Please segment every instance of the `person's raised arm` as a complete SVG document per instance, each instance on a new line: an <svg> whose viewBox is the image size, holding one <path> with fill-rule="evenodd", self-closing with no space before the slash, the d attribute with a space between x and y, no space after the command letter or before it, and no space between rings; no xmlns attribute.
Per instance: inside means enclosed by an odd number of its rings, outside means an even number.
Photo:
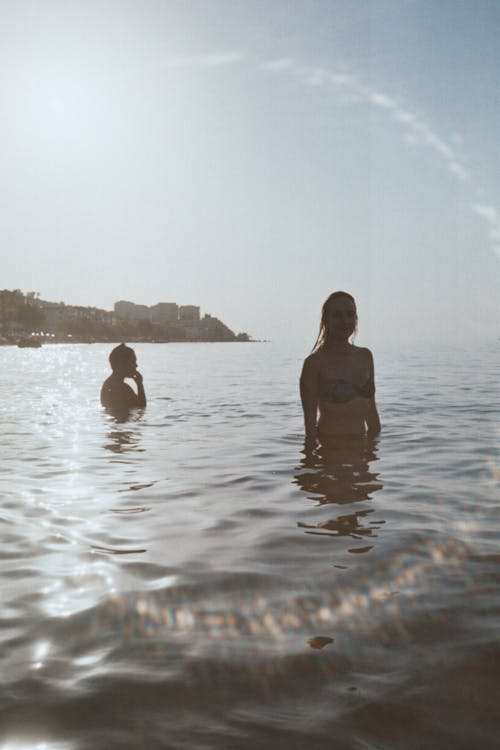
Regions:
<svg viewBox="0 0 500 750"><path fill-rule="evenodd" d="M300 392L304 416L305 434L306 440L316 439L317 435L317 420L318 398L319 393L318 384L318 372L317 358L313 355L309 355L304 362L300 379Z"/></svg>
<svg viewBox="0 0 500 750"><path fill-rule="evenodd" d="M133 376L133 378L137 386L138 391L137 396L137 405L140 407L146 407L146 397L144 388L143 383L143 378L137 369Z"/></svg>
<svg viewBox="0 0 500 750"><path fill-rule="evenodd" d="M367 350L369 358L370 378L373 384L373 395L368 400L368 410L366 418L366 422L368 434L373 435L380 433L381 429L381 425L375 400L375 380L373 354L368 350Z"/></svg>

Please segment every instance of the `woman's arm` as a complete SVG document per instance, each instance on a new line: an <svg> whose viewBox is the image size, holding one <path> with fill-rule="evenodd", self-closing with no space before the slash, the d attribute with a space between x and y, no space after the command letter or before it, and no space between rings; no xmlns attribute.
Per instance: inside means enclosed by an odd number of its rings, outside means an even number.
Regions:
<svg viewBox="0 0 500 750"><path fill-rule="evenodd" d="M317 419L318 397L318 369L316 357L310 355L304 362L300 380L300 392L304 417L305 433L306 439L315 439L317 435Z"/></svg>
<svg viewBox="0 0 500 750"><path fill-rule="evenodd" d="M381 429L381 425L375 401L375 397L369 398L368 411L366 421L368 432L369 434L374 435L380 433Z"/></svg>
<svg viewBox="0 0 500 750"><path fill-rule="evenodd" d="M378 434L381 430L381 426L375 399L375 390L373 395L368 400L368 409L366 418L366 422L368 433L372 435ZM366 349L369 357L369 363L370 377L375 387L374 365L373 356L370 350Z"/></svg>

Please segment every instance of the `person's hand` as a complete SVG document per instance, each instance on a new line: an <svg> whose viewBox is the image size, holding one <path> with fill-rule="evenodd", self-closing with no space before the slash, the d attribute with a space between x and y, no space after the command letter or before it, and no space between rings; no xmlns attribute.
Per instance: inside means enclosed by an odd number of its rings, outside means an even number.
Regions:
<svg viewBox="0 0 500 750"><path fill-rule="evenodd" d="M132 376L137 385L141 385L143 381L143 377L138 370L136 370L133 376Z"/></svg>

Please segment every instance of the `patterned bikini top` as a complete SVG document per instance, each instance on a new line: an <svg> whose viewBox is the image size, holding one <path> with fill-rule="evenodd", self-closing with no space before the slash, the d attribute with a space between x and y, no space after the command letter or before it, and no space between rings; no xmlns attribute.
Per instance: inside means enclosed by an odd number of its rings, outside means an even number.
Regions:
<svg viewBox="0 0 500 750"><path fill-rule="evenodd" d="M374 380L370 377L363 386L358 386L348 380L340 379L332 379L324 381L320 384L319 394L321 400L333 403L345 403L352 400L357 397L370 398L374 396L375 392Z"/></svg>

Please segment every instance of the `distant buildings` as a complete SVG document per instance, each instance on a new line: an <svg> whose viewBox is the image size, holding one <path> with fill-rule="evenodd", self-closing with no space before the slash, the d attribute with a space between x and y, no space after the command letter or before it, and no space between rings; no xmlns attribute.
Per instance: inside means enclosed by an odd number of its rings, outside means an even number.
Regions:
<svg viewBox="0 0 500 750"><path fill-rule="evenodd" d="M184 323L195 323L200 321L200 307L192 305L179 306L175 303L171 302L162 302L150 307L143 305L138 305L132 302L121 300L114 304L114 312L118 319L125 320L149 320L155 323L167 324L168 323L176 323L180 321Z"/></svg>
<svg viewBox="0 0 500 750"><path fill-rule="evenodd" d="M15 340L16 336L34 333L51 336L56 340L93 341L249 341L248 335L242 332L237 335L220 320L208 314L200 318L200 307L193 305L178 305L172 302L161 302L152 306L140 305L124 300L117 301L112 312L100 308L70 305L40 299L39 293L33 292L24 293L18 290L0 290L0 338L5 343Z"/></svg>
<svg viewBox="0 0 500 750"><path fill-rule="evenodd" d="M123 321L150 321L152 325L151 336L170 336L176 340L219 340L223 341L235 340L235 334L217 318L207 315L200 319L200 306L190 305L180 306L172 302L162 302L150 307L133 303L129 301L121 300L114 304L114 311L117 318Z"/></svg>
<svg viewBox="0 0 500 750"><path fill-rule="evenodd" d="M177 303L168 303L159 303L149 308L152 321L163 324L177 322L179 315L179 309Z"/></svg>
<svg viewBox="0 0 500 750"><path fill-rule="evenodd" d="M41 300L39 305L45 314L45 319L46 323L45 330L51 333L58 333L68 325L66 324L79 322L81 327L90 322L106 326L113 325L115 318L114 314L105 310L93 307L66 305L63 303L54 303Z"/></svg>
<svg viewBox="0 0 500 750"><path fill-rule="evenodd" d="M137 305L134 303L122 300L114 303L114 310L116 317L122 320L151 320L151 312L150 308L144 305Z"/></svg>
<svg viewBox="0 0 500 750"><path fill-rule="evenodd" d="M200 308L196 306L191 305L179 306L179 320L186 322L198 322L200 319Z"/></svg>

